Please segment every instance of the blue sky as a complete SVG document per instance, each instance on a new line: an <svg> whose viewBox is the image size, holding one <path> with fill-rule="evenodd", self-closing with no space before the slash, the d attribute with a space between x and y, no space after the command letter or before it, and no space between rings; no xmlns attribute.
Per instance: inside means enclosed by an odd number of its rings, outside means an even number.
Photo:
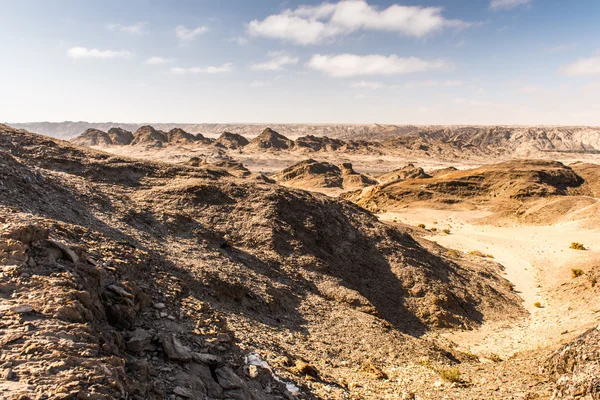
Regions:
<svg viewBox="0 0 600 400"><path fill-rule="evenodd" d="M246 0L190 1L131 0L127 1L41 0L14 1L0 0L0 51L4 56L0 64L0 121L10 122L79 120L133 122L278 122L440 124L533 124L600 125L600 2L596 0L456 0L418 1L390 0L294 1Z"/></svg>

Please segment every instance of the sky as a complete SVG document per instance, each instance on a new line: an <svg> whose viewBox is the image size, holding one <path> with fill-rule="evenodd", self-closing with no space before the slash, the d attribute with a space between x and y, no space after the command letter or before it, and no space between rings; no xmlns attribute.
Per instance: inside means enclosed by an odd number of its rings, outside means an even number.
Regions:
<svg viewBox="0 0 600 400"><path fill-rule="evenodd" d="M102 0L0 0L0 122L57 121L200 123L315 123L600 125L600 0L343 0L339 1L221 0Z"/></svg>

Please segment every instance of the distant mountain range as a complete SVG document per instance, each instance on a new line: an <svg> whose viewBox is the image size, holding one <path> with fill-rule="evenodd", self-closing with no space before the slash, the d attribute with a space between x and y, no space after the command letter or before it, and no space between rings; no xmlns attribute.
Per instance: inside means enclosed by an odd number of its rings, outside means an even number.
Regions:
<svg viewBox="0 0 600 400"><path fill-rule="evenodd" d="M532 127L516 126L439 126L326 124L272 124L267 132L263 129L267 125L257 124L152 124L152 135L131 142L146 142L150 139L171 143L189 141L192 137L207 143L215 139L229 149L230 140L241 141L236 147L243 147L248 144L246 139L259 139L246 150L272 149L283 150L293 147L293 140L299 140L304 147L312 147L310 142L327 140L327 143L319 143L319 147L338 147L334 139L349 141L363 140L393 150L408 149L412 154L421 152L430 157L452 154L463 156L470 154L509 155L516 157L536 157L548 152L600 154L600 127L565 127L543 126ZM79 139L86 139L82 133L94 130L106 137L118 130L134 132L145 126L138 124L72 122L52 123L51 122L12 124L13 127L63 139L70 139L80 135ZM81 145L96 145L86 140L77 140ZM107 140L100 138L98 145ZM172 132L170 137L166 132Z"/></svg>

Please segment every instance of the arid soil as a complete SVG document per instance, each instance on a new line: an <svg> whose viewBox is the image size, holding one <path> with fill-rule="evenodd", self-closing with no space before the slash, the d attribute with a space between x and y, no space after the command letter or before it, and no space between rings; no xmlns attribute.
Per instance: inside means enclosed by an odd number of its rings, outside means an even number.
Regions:
<svg viewBox="0 0 600 400"><path fill-rule="evenodd" d="M18 398L381 399L598 399L598 288L600 253L595 213L598 171L592 162L569 165L548 161L511 161L488 167L478 159L454 163L430 157L406 167L404 152L376 154L377 145L320 138L288 139L269 129L249 143L232 134L222 135L218 143L180 130L165 132L147 126L129 136L121 131L87 133L102 149L139 158L119 156L0 126L0 266L1 361L0 398ZM316 192L333 186L348 201L279 185L276 181ZM571 242L583 243L585 250L569 249ZM350 158L369 169L346 164Z"/></svg>

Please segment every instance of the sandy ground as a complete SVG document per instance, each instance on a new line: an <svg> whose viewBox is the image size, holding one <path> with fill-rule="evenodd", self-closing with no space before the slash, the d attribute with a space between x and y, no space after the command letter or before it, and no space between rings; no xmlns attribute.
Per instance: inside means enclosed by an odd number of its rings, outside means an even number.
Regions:
<svg viewBox="0 0 600 400"><path fill-rule="evenodd" d="M595 265L600 265L600 229L591 230L582 228L578 222L563 223L550 226L522 226L518 225L503 227L477 224L477 220L490 214L483 211L456 211L421 209L407 209L406 211L381 214L380 218L385 221L397 220L411 225L426 224L427 228L435 227L439 230L449 228L451 235L437 234L426 237L446 247L466 252L476 250L493 255L495 260L505 266L505 277L515 285L515 289L523 299L523 305L530 313L529 318L502 323L484 323L481 328L473 331L462 331L444 334L462 349L478 355L487 356L493 353L505 358L519 351L535 349L553 345L569 339L600 322L600 304L587 304L584 298L564 293L563 286L571 280L571 268L588 269ZM570 243L575 241L585 244L588 251L569 250ZM534 302L541 302L542 308L535 307Z"/></svg>

